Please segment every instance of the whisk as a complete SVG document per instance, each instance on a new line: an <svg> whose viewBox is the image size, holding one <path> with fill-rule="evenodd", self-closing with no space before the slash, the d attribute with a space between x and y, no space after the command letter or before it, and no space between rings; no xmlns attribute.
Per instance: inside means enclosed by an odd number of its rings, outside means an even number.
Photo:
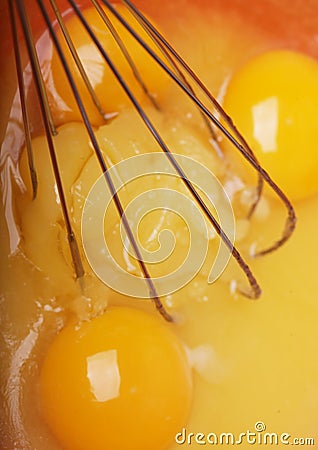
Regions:
<svg viewBox="0 0 318 450"><path fill-rule="evenodd" d="M258 252L257 255L264 255L273 251L283 245L291 235L296 225L296 216L292 205L286 196L259 163L252 150L225 111L186 62L130 0L122 0L122 3L136 19L156 45L156 50L150 47L140 35L127 21L114 5L106 0L91 0L91 6L95 7L130 66L138 82L154 106L158 108L157 102L147 90L147 86L120 36L112 25L112 19L116 18L158 65L158 70L163 70L186 96L188 96L200 113L215 146L217 146L217 133L222 133L224 137L230 141L258 174L257 193L248 213L248 219L252 216L262 194L263 184L267 183L286 207L287 215L284 229L280 238L269 247ZM8 0L16 64L17 74L29 167L33 191L33 199L37 194L37 174L32 152L31 131L22 66L17 17L20 22L31 65L53 170L65 224L76 278L83 279L84 272L76 237L72 227L61 175L52 138L57 132L49 105L48 98L27 10L24 0ZM51 20L52 13L60 28L78 69L96 107L101 115L105 115L75 48L65 25L63 17L55 0L48 0L47 4L42 0L36 0L68 80L97 159L142 273L149 290L149 298L153 300L158 311L168 322L173 320L162 304L147 266L142 257L141 252L126 215L121 201L108 170L109 169L96 138L95 133L77 86ZM173 154L173 149L169 148L137 98L98 39L91 25L85 18L78 4L73 0L68 0L67 3L89 35L142 120L145 125L145 134L149 131L196 202L246 276L250 288L242 293L254 300L260 296L261 289L249 266L229 238L210 209Z"/></svg>

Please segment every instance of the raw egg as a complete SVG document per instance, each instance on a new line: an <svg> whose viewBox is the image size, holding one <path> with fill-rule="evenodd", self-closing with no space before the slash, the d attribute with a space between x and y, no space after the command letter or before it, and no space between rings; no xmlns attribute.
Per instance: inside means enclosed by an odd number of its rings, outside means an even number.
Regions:
<svg viewBox="0 0 318 450"><path fill-rule="evenodd" d="M92 88L104 113L99 113L98 109L94 103L64 39L61 30L57 33L63 52L66 56L69 66L91 122L96 125L104 124L105 119L104 115L115 113L130 105L131 101L120 84L112 70L77 17L73 15L67 22L67 29ZM89 24L107 55L112 61L125 83L139 101L146 100L146 95L137 78L140 77L150 95L155 98L164 91L167 84L167 77L154 60L121 23L110 13L106 13L112 24L112 30L108 29L96 9L92 7L83 11L83 16ZM52 81L49 85L49 94L54 117L58 123L81 119L81 115L76 104L75 99L67 80L57 52L53 51L51 74ZM116 4L115 8L153 51L158 52L156 45L138 22L123 5ZM122 49L118 44L117 39L121 40ZM130 63L125 53L129 54Z"/></svg>
<svg viewBox="0 0 318 450"><path fill-rule="evenodd" d="M173 438L179 427L186 423L189 413L192 395L192 381L191 372L184 347L171 329L160 318L130 307L114 307L107 310L105 314L88 322L78 324L68 324L57 336L50 347L43 363L40 380L44 414L53 432L60 441L64 448L71 450L106 450L133 450L164 449Z"/></svg>
<svg viewBox="0 0 318 450"><path fill-rule="evenodd" d="M278 184L294 201L311 195L317 191L318 187L317 175L318 171L318 158L316 150L316 144L318 136L316 121L318 114L318 64L313 58L297 52L285 50L277 50L264 53L251 60L235 73L228 86L224 100L224 107L251 146L260 162ZM238 172L242 173L240 166L246 169L246 165L242 165L242 159L237 163Z"/></svg>

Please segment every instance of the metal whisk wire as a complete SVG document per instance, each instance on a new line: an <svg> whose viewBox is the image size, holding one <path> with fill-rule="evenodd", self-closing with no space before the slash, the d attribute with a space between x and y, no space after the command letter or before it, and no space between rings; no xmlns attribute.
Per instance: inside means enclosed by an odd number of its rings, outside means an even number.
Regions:
<svg viewBox="0 0 318 450"><path fill-rule="evenodd" d="M147 29L164 54L169 56L169 61L173 61L173 65L177 70L177 74L174 75L167 65L162 62L152 50L135 32L129 25L118 13L108 0L101 0L127 28L131 33L147 50L164 70L170 75L179 86L193 101L205 117L213 123L221 132L239 151L242 155L256 171L259 176L256 201L252 205L247 217L250 218L254 211L260 198L264 181L268 184L285 206L287 210L287 217L282 237L269 247L258 252L256 256L264 255L275 250L284 244L290 237L296 225L296 215L293 206L285 194L266 171L259 163L254 153L243 136L236 127L231 118L222 107L215 97L210 92L191 68L177 52L130 0L122 0L138 19L143 26ZM200 101L193 88L179 68L178 63L188 76L211 103L217 112L224 121L228 128Z"/></svg>
<svg viewBox="0 0 318 450"><path fill-rule="evenodd" d="M170 77L194 103L200 111L211 131L212 138L215 138L214 127L233 143L258 174L257 199L250 209L249 217L254 210L262 190L263 182L267 183L275 192L287 208L288 216L282 237L270 247L257 254L265 254L281 246L290 236L295 228L296 218L293 207L285 195L274 182L269 175L259 164L251 149L217 101L191 69L156 29L129 0L121 0L158 46L157 54L131 26L112 4L106 0L91 0L129 63L135 76L154 105L158 106L150 94L124 44L113 27L109 15L114 16L158 64L158 69L167 73ZM70 247L76 277L82 279L84 271L74 232L72 228L52 137L56 132L47 99L43 77L37 55L26 8L23 0L15 0L15 6L8 0L12 29L23 117L25 129L34 198L37 190L36 173L33 160L26 101L23 83L23 75L15 15L15 10L18 13L24 36L35 82L53 169L59 195ZM112 60L105 50L74 0L67 0L69 4L130 100L142 120L201 209L204 214L246 275L250 288L243 291L244 295L254 299L260 297L261 289L250 268L224 231L170 150L132 91L123 78ZM154 302L161 315L168 321L173 320L162 304L128 221L123 207L108 170L106 162L98 143L87 113L46 7L43 0L36 0L63 67L106 182L144 278L148 285L149 296ZM108 118L101 107L75 49L55 0L49 0L51 7L60 26L74 59L95 104L101 115L106 119ZM196 94L196 90L200 91L212 106L212 110L204 104ZM102 2L105 8L100 7Z"/></svg>

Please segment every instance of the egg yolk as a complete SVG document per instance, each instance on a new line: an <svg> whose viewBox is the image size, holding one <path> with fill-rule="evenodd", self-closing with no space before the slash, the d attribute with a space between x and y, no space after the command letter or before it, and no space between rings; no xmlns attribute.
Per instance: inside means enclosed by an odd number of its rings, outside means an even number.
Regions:
<svg viewBox="0 0 318 450"><path fill-rule="evenodd" d="M150 450L165 449L173 439L178 430L186 423L190 408L192 393L192 377L184 348L170 327L158 317L139 310L127 307L111 307L101 316L79 325L69 324L58 334L48 351L41 370L40 381L44 415L50 427L64 448L75 450Z"/></svg>
<svg viewBox="0 0 318 450"><path fill-rule="evenodd" d="M129 99L92 39L74 14L66 23L68 31L87 76L104 113L109 114L119 111L131 104ZM154 98L164 90L167 84L168 77L148 53L112 14L107 12L108 16L115 31L122 42L150 95ZM138 101L145 99L146 95L136 77L130 64L110 31L95 8L89 8L83 11L83 16L89 24L103 48ZM57 51L53 51L51 66L51 81L49 85L49 96L54 118L58 124L81 119L81 116L60 61ZM99 112L92 99L65 41L61 31L58 30L58 39L65 54L77 87L91 122L95 125L100 125L104 123L105 119ZM154 52L159 52L157 47L147 33L127 9L122 5L116 3L115 8Z"/></svg>
<svg viewBox="0 0 318 450"><path fill-rule="evenodd" d="M317 121L318 113L318 63L310 57L296 52L280 50L268 52L253 59L240 69L234 76L230 82L224 100L224 107L255 153L260 162L278 184L293 201L309 196L318 190L318 155L316 148L318 133ZM242 159L238 162L235 157L236 168L239 172Z"/></svg>
<svg viewBox="0 0 318 450"><path fill-rule="evenodd" d="M192 257L188 255L191 233L196 236L197 242L205 242L205 232L197 218L198 209L187 215L182 208L184 203L192 200L191 194L186 190L180 177L155 172L160 168L155 158L139 158L138 167L144 175L134 179L134 168L127 170L120 166L121 162L137 155L157 152L156 144L151 134L147 133L143 122L136 120L134 108L129 108L110 123L99 128L95 133L102 153L109 166L118 165L116 171L111 172L112 179L120 178L122 187L118 192L124 209L136 199L142 198L142 209L150 212L140 219L141 202L136 202L130 210L130 224L138 237L141 249L152 253L156 263L151 264L151 277L161 277L174 272L188 259L192 265ZM36 199L32 199L32 189L26 149L22 153L19 168L27 193L22 195L17 206L23 238L21 247L28 258L48 276L54 288L54 295L62 295L73 282L73 268L59 198L56 193L56 184L45 136L38 136L32 140L33 155L38 178L38 191ZM81 244L83 213L86 202L92 188L102 173L95 154L92 149L84 124L75 122L58 127L58 133L53 139L69 213L78 243ZM95 268L105 267L105 242L114 261L126 272L141 276L139 265L134 257L129 255L122 234L118 212L113 202L108 206L106 201L96 204L91 213L92 220L86 221L85 245L89 245L96 258ZM195 134L187 124L168 122L165 115L146 106L144 111L154 119L159 129L164 129L164 137L167 144L175 153L192 159L191 176L198 181L199 175L197 161L223 181L224 174L217 158L199 133ZM219 244L216 234L209 230L208 240L209 256L206 260L206 268L211 267ZM164 189L172 193L161 206L152 211L156 200ZM216 194L213 201L220 211L227 211L227 205L222 195ZM201 181L207 192L219 192L203 172ZM175 238L175 246L160 238L160 234L168 229ZM100 227L96 225L96 215L105 214L104 224ZM82 258L86 274L92 273L83 251ZM155 254L160 244L166 259ZM105 237L99 241L100 231Z"/></svg>

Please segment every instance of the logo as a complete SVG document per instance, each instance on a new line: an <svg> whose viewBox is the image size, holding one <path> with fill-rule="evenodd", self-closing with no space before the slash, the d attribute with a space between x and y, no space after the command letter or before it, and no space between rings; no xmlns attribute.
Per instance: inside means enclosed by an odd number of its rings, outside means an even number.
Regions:
<svg viewBox="0 0 318 450"><path fill-rule="evenodd" d="M227 265L231 256L231 250L218 238L203 209L187 188L164 153L157 152L138 155L122 161L108 169L107 174L112 180L116 194L121 201L122 211L132 234L127 233L127 229L114 204L114 199L107 184L105 174L100 176L89 192L82 212L82 241L87 259L93 271L107 286L118 292L133 297L149 299L150 295L144 278L138 270L138 259L131 244L131 235L137 244L141 256L148 269L155 287L159 296L166 296L182 288L196 276L204 264L212 240L217 243L207 281L210 284L217 280ZM233 244L235 233L235 220L230 201L222 185L213 173L201 164L186 156L172 154L186 176L186 181L191 183L206 206L214 215L222 230ZM151 234L157 242L157 247L149 249L140 238L144 222L150 224ZM173 259L181 244L184 257L177 265L169 265L169 258ZM113 247L121 249L125 264L119 262L118 254L114 254ZM153 275L160 264L165 267L165 273ZM163 220L168 216L175 215L176 220ZM183 226L174 227L176 221ZM120 247L117 245L120 238Z"/></svg>

